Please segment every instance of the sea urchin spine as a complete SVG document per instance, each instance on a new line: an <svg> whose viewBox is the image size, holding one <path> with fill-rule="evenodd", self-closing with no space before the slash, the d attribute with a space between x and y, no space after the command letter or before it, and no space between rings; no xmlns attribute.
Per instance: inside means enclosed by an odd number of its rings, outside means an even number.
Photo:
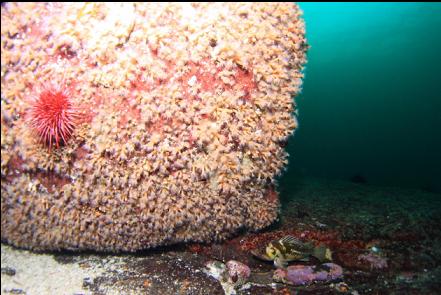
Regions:
<svg viewBox="0 0 441 295"><path fill-rule="evenodd" d="M77 108L73 104L71 97L71 93L70 89L66 87L56 86L51 84L50 86L44 87L30 109L29 124L39 137L39 141L46 145L51 149L54 145L58 148L59 146L67 143L73 132L75 126L78 121L79 113Z"/></svg>

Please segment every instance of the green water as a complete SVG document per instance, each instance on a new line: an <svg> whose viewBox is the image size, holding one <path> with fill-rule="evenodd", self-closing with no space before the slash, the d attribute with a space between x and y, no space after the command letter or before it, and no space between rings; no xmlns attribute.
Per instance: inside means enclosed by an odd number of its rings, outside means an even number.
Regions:
<svg viewBox="0 0 441 295"><path fill-rule="evenodd" d="M288 150L291 156L288 172L281 179L281 186L288 190L295 177L314 176L338 179L349 179L355 174L361 174L372 184L422 188L440 192L441 188L441 3L300 3L306 23L308 42L311 46L308 56L303 92L297 99L300 126L289 143Z"/></svg>

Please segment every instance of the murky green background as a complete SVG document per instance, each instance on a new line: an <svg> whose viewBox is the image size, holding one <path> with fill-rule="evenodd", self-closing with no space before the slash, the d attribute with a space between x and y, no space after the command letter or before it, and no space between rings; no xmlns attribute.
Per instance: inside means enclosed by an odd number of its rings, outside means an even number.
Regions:
<svg viewBox="0 0 441 295"><path fill-rule="evenodd" d="M300 126L295 135L289 142L288 150L291 156L288 172L281 179L282 191L289 191L294 179L304 176L313 176L346 179L360 173L372 184L422 188L441 192L441 3L300 3L306 22L308 43L311 45L302 94L297 98Z"/></svg>

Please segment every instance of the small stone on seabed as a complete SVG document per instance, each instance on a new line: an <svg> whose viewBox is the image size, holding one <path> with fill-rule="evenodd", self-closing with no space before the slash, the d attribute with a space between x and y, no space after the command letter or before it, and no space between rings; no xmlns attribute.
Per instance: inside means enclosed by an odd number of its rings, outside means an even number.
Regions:
<svg viewBox="0 0 441 295"><path fill-rule="evenodd" d="M16 270L10 267L2 267L1 270L1 274L4 274L10 276L14 276L16 274Z"/></svg>
<svg viewBox="0 0 441 295"><path fill-rule="evenodd" d="M10 294L26 294L26 292L24 290L16 288L7 290L4 290L5 293Z"/></svg>
<svg viewBox="0 0 441 295"><path fill-rule="evenodd" d="M85 278L83 280L83 287L85 288L89 287L93 285L93 279L89 277Z"/></svg>

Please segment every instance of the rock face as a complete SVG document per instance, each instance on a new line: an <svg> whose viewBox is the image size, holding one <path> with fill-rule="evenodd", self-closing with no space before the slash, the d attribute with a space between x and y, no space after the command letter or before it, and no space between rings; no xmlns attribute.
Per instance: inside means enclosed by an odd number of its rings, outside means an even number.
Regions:
<svg viewBox="0 0 441 295"><path fill-rule="evenodd" d="M307 47L301 13L295 4L259 3L198 4L99 3L45 4L39 3L8 3L1 7L1 239L11 244L30 249L92 249L100 251L129 251L188 241L210 241L223 239L242 229L259 230L276 220L279 206L274 180L288 160L284 145L297 126L292 97L299 92Z"/></svg>

